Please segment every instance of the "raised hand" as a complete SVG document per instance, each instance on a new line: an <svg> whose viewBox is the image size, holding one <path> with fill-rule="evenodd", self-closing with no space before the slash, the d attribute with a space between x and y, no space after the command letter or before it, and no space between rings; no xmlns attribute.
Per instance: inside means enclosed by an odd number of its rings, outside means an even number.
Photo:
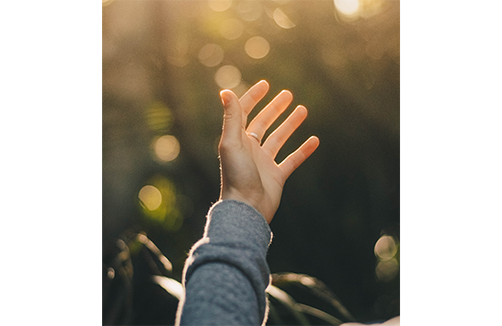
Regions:
<svg viewBox="0 0 502 326"><path fill-rule="evenodd" d="M268 83L262 80L250 88L239 100L231 90L224 90L219 93L224 106L224 115L222 135L219 145L219 149L221 168L221 188L220 199L232 199L244 202L252 206L260 212L264 217L270 223L279 205L284 184L293 171L305 161L315 150L319 144L319 140L316 136L311 137L279 164L275 162L276 155L290 136L301 124L307 116L307 109L303 106L298 106L284 122L262 143L262 139L267 130L286 109L292 101L293 97L290 91L282 91L252 120L246 128L248 115L259 101L265 96L269 89Z"/></svg>

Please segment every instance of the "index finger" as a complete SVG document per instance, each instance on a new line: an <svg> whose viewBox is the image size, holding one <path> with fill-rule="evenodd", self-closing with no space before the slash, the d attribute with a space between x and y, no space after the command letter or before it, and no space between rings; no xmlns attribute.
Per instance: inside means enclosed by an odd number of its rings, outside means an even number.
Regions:
<svg viewBox="0 0 502 326"><path fill-rule="evenodd" d="M251 87L239 100L240 103L245 115L247 116L261 99L265 96L269 89L269 85L267 81L261 80Z"/></svg>

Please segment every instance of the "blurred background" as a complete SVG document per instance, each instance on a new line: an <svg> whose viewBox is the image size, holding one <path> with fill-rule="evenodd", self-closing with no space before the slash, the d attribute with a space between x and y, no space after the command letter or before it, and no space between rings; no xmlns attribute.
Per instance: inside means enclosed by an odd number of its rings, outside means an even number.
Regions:
<svg viewBox="0 0 502 326"><path fill-rule="evenodd" d="M281 160L311 135L317 135L321 142L319 148L286 182L280 208L270 226L275 236L267 257L272 273L293 273L304 274L323 282L359 322L384 320L399 315L400 281L399 273L400 165L399 110L400 102L400 2L392 0L283 0L265 1L219 0L189 1L103 0L102 54L103 58L103 320L105 324L168 324L173 322L178 288L176 284L158 286L150 282L152 275L169 275L169 279L180 281L184 261L190 248L202 235L206 212L219 196L219 170L217 146L221 129L222 109L218 94L221 89L230 88L240 95L261 78L270 82L270 91L254 113L284 88L292 91L295 99L283 118L299 103L309 108L309 117L286 144L277 159ZM301 292L294 299L302 301Z"/></svg>

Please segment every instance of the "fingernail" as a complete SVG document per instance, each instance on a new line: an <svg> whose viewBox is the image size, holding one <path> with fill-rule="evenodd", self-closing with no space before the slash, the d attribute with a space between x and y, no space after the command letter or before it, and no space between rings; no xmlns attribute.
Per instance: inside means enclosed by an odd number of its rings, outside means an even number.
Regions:
<svg viewBox="0 0 502 326"><path fill-rule="evenodd" d="M220 98L224 106L225 104L225 106L231 101L231 97L226 90L224 90L220 92Z"/></svg>

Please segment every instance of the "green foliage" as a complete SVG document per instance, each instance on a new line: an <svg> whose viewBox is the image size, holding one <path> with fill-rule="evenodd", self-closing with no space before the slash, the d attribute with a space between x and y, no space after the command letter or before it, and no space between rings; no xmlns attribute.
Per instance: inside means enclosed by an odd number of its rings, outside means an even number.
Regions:
<svg viewBox="0 0 502 326"><path fill-rule="evenodd" d="M172 264L162 253L154 243L143 233L136 233L128 232L119 239L104 248L103 275L103 325L140 325L159 324L170 325L174 324L174 318L179 300L182 296L183 290L181 283L172 276ZM272 282L267 290L270 312L267 325L339 325L344 322L356 320L331 290L322 282L307 275L291 273L272 274ZM145 308L149 307L147 314ZM148 298L146 304L144 298Z"/></svg>

